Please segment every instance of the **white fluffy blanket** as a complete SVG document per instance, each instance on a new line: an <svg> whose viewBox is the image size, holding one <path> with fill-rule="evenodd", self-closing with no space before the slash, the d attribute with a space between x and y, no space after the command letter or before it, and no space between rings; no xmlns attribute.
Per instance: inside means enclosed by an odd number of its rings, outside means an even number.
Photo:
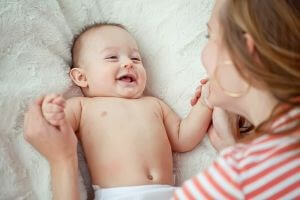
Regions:
<svg viewBox="0 0 300 200"><path fill-rule="evenodd" d="M1 113L0 128L0 199L34 199L51 200L49 168L47 163L23 138L23 124L24 112L28 103L41 94L52 92L68 92L72 95L78 94L77 89L70 89L72 84L67 74L69 69L70 57L70 43L74 34L78 32L83 25L98 21L109 21L125 25L138 41L149 77L148 91L166 102L180 115L184 117L190 109L189 101L200 79L206 75L200 61L201 49L205 42L205 23L207 22L213 1L209 0L93 0L23 0L0 0L0 109ZM183 180L188 178L207 166L216 154L206 138L194 151L184 154L175 154L174 158L176 178L176 183L181 184ZM86 191L81 180L82 199L86 198Z"/></svg>

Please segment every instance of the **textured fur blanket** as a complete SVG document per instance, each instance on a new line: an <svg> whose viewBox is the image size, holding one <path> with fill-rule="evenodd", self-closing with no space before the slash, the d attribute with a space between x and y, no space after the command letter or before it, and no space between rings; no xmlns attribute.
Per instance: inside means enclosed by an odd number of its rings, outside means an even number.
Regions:
<svg viewBox="0 0 300 200"><path fill-rule="evenodd" d="M24 113L29 102L40 95L52 92L61 93L67 92L69 96L80 95L80 91L73 87L68 75L70 60L70 44L73 36L85 25L97 21L106 21L124 24L136 38L139 44L148 75L148 92L162 99L172 107L183 118L191 108L189 102L200 79L204 77L205 73L200 60L201 49L205 42L206 25L213 2L212 0L126 0L26 0L22 1L14 0L0 0L0 109L1 113L0 128L0 178L1 182L0 193L0 199L33 199L51 199L49 167L47 161L40 156L23 138L23 125ZM207 166L217 154L206 138L196 149L188 153L174 155L176 183L178 185ZM82 192L82 199L86 199L86 188L83 183L89 184L87 171L83 169L81 171L84 178L80 183Z"/></svg>

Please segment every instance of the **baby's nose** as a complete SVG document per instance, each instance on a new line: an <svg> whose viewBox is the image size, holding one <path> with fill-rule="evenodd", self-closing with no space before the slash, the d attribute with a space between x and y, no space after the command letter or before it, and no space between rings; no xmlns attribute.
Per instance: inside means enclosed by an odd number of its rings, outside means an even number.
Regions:
<svg viewBox="0 0 300 200"><path fill-rule="evenodd" d="M126 69L132 68L133 66L133 64L131 60L129 61L127 61L123 63L122 67L124 67Z"/></svg>

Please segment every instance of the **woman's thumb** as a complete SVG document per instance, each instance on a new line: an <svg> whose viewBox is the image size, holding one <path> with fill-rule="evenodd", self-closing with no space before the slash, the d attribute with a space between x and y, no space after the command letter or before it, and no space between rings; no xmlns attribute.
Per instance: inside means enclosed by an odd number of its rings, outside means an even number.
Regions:
<svg viewBox="0 0 300 200"><path fill-rule="evenodd" d="M65 118L61 120L59 126L59 128L62 134L74 134L74 132L70 124L66 119L67 118Z"/></svg>

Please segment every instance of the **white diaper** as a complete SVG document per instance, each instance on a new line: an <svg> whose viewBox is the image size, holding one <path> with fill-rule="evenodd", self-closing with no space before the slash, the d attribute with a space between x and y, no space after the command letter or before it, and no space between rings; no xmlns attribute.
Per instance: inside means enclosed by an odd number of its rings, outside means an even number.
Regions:
<svg viewBox="0 0 300 200"><path fill-rule="evenodd" d="M94 185L93 186L95 193L95 200L155 200L166 200L170 199L173 195L174 191L176 187L168 185L144 185L138 186L118 187L101 189L98 185Z"/></svg>

